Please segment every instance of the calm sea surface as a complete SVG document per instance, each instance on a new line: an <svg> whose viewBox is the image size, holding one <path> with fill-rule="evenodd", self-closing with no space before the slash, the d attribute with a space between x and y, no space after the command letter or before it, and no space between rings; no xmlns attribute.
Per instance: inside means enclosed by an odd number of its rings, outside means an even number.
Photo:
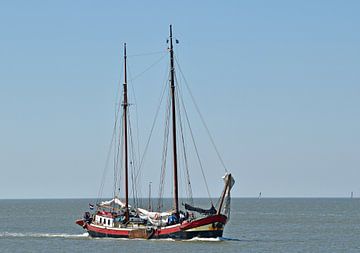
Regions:
<svg viewBox="0 0 360 253"><path fill-rule="evenodd" d="M360 252L360 199L233 199L231 219L225 229L224 238L208 241L195 240L189 241L154 240L94 239L88 237L84 230L74 223L75 219L82 217L83 212L87 210L90 200L85 199L71 200L0 200L0 252L165 252L169 253L186 252L288 252Z"/></svg>

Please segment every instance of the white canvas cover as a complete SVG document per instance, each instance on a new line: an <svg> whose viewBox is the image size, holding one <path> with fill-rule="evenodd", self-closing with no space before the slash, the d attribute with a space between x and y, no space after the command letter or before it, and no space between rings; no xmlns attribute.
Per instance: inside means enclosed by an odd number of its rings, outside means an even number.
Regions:
<svg viewBox="0 0 360 253"><path fill-rule="evenodd" d="M114 203L120 206L121 207L125 207L125 203L124 203L118 198L116 197L110 200L101 202L99 205L99 206L104 207L108 206L112 206Z"/></svg>
<svg viewBox="0 0 360 253"><path fill-rule="evenodd" d="M137 210L139 213L140 218L149 220L153 225L162 226L160 225L166 224L167 220L167 219L171 214L172 216L172 212L151 212L147 210L141 208L137 208Z"/></svg>

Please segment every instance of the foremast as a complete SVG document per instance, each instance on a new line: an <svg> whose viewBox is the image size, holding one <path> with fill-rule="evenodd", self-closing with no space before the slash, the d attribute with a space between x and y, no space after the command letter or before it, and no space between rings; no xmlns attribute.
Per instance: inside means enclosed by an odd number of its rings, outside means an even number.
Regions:
<svg viewBox="0 0 360 253"><path fill-rule="evenodd" d="M171 93L172 115L172 126L173 148L173 167L174 185L174 204L175 214L177 215L179 214L178 195L178 170L177 154L176 121L176 117L175 96L175 79L174 58L173 44L172 29L172 25L170 25L170 49L169 47L170 53L170 83Z"/></svg>
<svg viewBox="0 0 360 253"><path fill-rule="evenodd" d="M128 197L128 138L127 133L128 135L127 124L127 109L128 105L127 92L127 62L126 47L126 43L124 43L124 74L123 95L124 95L122 104L123 108L123 113L124 139L124 158L125 178L125 221L128 221L129 219Z"/></svg>

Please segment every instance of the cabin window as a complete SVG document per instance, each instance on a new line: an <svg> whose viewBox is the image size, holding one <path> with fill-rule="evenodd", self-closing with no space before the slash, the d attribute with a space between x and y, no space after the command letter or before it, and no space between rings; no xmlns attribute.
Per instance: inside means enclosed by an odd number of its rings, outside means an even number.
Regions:
<svg viewBox="0 0 360 253"><path fill-rule="evenodd" d="M102 223L102 218L100 218L100 223Z"/></svg>
<svg viewBox="0 0 360 253"><path fill-rule="evenodd" d="M108 225L110 225L110 219L108 219Z"/></svg>

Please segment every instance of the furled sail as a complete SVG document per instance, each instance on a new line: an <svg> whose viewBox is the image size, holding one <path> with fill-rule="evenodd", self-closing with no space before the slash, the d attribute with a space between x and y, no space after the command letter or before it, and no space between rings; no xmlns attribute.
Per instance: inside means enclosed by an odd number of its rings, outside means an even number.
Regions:
<svg viewBox="0 0 360 253"><path fill-rule="evenodd" d="M151 218L154 219L162 217L167 217L173 214L171 213L173 212L151 212L147 210L141 208L137 208L138 212Z"/></svg>
<svg viewBox="0 0 360 253"><path fill-rule="evenodd" d="M231 174L227 173L221 178L223 178L225 185L225 190L224 188L225 193L224 198L224 204L222 208L221 213L222 213L227 216L228 220L230 219L230 210L231 198L230 193L232 188L235 183L235 181Z"/></svg>
<svg viewBox="0 0 360 253"><path fill-rule="evenodd" d="M125 204L118 198L116 197L112 199L107 201L104 201L97 205L100 207L111 207L118 206L120 208L124 208L125 206Z"/></svg>
<svg viewBox="0 0 360 253"><path fill-rule="evenodd" d="M217 211L213 205L212 205L210 209L204 209L197 207L192 206L186 203L184 204L183 204L186 210L193 211L203 214L209 215L214 214L216 214Z"/></svg>
<svg viewBox="0 0 360 253"><path fill-rule="evenodd" d="M141 208L137 208L140 218L150 221L150 223L157 226L161 226L167 223L167 221L168 217L172 215L174 213L170 212L151 212L147 210Z"/></svg>

